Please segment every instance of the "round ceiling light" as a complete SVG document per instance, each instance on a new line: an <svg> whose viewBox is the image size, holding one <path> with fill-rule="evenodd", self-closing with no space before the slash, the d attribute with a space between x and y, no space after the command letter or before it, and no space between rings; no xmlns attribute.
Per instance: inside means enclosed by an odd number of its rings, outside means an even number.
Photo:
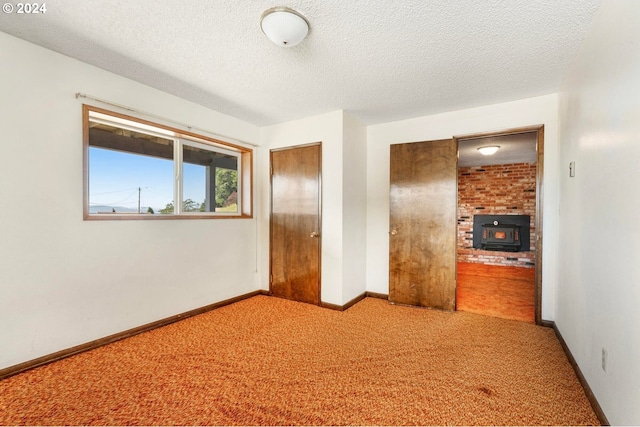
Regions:
<svg viewBox="0 0 640 427"><path fill-rule="evenodd" d="M485 147L480 147L477 149L481 154L486 155L492 155L496 153L498 151L500 147L498 146L483 146Z"/></svg>
<svg viewBox="0 0 640 427"><path fill-rule="evenodd" d="M261 20L261 28L265 35L274 43L280 46L287 47L295 46L305 38L309 31L309 26L308 22L304 16L298 12L288 7L275 7L265 11L262 15Z"/></svg>

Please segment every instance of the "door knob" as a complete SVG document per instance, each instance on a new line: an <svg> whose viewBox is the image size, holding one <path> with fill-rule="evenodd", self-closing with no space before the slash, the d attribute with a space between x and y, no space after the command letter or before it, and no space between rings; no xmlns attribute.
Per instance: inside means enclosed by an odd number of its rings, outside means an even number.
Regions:
<svg viewBox="0 0 640 427"><path fill-rule="evenodd" d="M394 236L398 234L398 231L395 229L394 229L389 232L389 233Z"/></svg>
<svg viewBox="0 0 640 427"><path fill-rule="evenodd" d="M310 235L310 237L314 238L318 238L319 237L319 233L315 232L311 232Z"/></svg>

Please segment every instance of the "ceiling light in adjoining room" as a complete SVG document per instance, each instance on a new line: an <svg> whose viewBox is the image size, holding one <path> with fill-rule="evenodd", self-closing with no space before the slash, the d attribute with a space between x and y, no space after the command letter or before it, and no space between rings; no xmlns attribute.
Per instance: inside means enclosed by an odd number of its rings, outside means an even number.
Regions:
<svg viewBox="0 0 640 427"><path fill-rule="evenodd" d="M481 154L486 155L492 155L496 153L498 151L500 147L498 146L483 146L485 147L480 147L477 149Z"/></svg>
<svg viewBox="0 0 640 427"><path fill-rule="evenodd" d="M303 15L293 9L286 7L275 7L267 10L262 14L261 21L261 28L265 35L274 43L280 46L287 47L295 46L305 38L309 31L309 23Z"/></svg>

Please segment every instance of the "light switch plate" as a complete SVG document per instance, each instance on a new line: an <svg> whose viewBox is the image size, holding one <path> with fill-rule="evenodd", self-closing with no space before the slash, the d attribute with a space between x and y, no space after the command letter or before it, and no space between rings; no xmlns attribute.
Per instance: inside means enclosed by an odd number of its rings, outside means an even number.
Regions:
<svg viewBox="0 0 640 427"><path fill-rule="evenodd" d="M571 161L569 167L569 176L571 177L575 177L575 161Z"/></svg>

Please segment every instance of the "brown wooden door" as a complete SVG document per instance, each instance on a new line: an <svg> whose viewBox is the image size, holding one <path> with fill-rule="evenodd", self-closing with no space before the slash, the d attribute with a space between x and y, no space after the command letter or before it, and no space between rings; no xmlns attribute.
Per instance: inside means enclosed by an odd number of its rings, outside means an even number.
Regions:
<svg viewBox="0 0 640 427"><path fill-rule="evenodd" d="M395 303L451 310L455 310L456 261L457 169L457 149L454 139L392 145L390 150L390 267L389 301Z"/></svg>
<svg viewBox="0 0 640 427"><path fill-rule="evenodd" d="M271 204L270 247L271 281L270 289L273 296L314 304L320 304L320 249L321 245L320 226L320 198L321 144L311 145L271 151Z"/></svg>

